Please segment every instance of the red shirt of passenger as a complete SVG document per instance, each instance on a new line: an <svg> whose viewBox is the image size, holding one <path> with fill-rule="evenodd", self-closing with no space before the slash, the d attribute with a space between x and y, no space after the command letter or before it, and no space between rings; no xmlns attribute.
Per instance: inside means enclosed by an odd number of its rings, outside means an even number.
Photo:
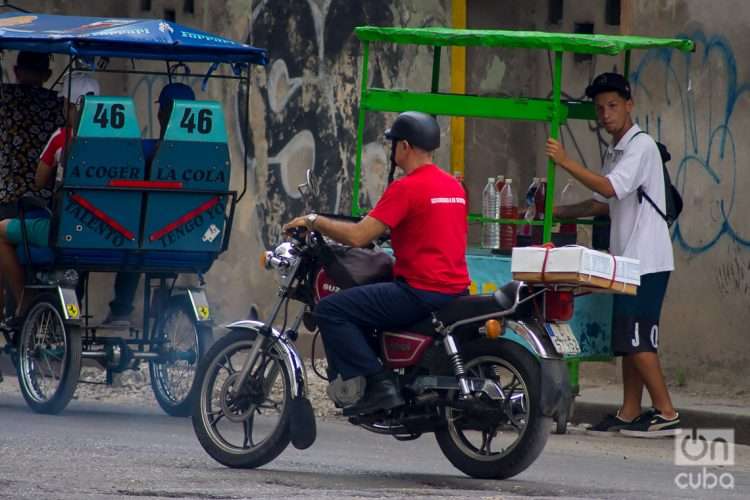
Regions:
<svg viewBox="0 0 750 500"><path fill-rule="evenodd" d="M391 230L391 242L396 259L394 274L396 278L403 278L412 288L449 294L457 294L466 290L470 282L465 257L467 246L467 207L465 193L461 184L434 164L425 164L390 185L369 215L387 225Z"/></svg>

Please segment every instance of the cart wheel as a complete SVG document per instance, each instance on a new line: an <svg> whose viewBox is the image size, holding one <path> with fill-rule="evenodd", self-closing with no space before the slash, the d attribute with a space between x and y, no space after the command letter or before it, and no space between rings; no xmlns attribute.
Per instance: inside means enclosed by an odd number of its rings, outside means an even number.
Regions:
<svg viewBox="0 0 750 500"><path fill-rule="evenodd" d="M191 396L198 362L205 354L211 342L211 329L198 323L195 318L192 307L187 296L171 296L165 308L155 324L151 342L151 352L157 352L162 355L160 359L148 362L152 388L158 403L167 414L178 417L189 416L191 407Z"/></svg>
<svg viewBox="0 0 750 500"><path fill-rule="evenodd" d="M57 414L67 406L75 391L80 372L82 350L80 332L72 329L64 322L58 297L50 294L46 294L39 297L31 306L17 338L17 372L22 394L27 403L34 412L46 414Z"/></svg>

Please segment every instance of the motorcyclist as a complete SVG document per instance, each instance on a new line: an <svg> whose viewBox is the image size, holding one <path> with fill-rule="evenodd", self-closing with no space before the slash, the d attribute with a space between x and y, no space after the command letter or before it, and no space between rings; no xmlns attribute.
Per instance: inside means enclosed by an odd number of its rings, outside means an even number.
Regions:
<svg viewBox="0 0 750 500"><path fill-rule="evenodd" d="M394 281L350 288L324 298L315 308L314 315L321 332L329 364L329 373L346 380L359 376L366 376L366 389L362 399L347 409L349 413L364 413L397 407L404 403L391 372L386 370L367 341L365 332L372 329L394 329L406 327L422 319L465 293L470 282L465 257L467 245L467 208L465 192L459 182L432 162L432 152L440 146L440 127L432 116L418 112L406 112L399 115L385 135L391 142L391 162L406 174L389 185L372 211L358 223L337 220L312 213L295 219L284 226L285 231L300 226L319 232L343 244L358 247L366 246L389 230L395 258Z"/></svg>

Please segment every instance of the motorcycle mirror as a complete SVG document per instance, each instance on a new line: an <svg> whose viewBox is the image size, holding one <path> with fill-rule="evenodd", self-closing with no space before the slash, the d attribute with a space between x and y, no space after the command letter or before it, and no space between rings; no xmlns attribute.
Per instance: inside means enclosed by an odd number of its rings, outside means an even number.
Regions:
<svg viewBox="0 0 750 500"><path fill-rule="evenodd" d="M302 184L298 185L298 189L305 203L305 207L306 211L309 211L314 203L312 202L319 196L319 189L317 181L311 169L306 169L306 182Z"/></svg>
<svg viewBox="0 0 750 500"><path fill-rule="evenodd" d="M313 175L312 169L307 169L306 174L306 184L312 195L317 198L319 194L319 188L318 181L314 174Z"/></svg>

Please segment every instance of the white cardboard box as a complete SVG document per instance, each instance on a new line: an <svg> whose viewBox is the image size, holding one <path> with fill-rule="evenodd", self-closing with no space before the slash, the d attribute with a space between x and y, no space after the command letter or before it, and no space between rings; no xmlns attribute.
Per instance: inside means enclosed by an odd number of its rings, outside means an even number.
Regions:
<svg viewBox="0 0 750 500"><path fill-rule="evenodd" d="M622 291L626 293L635 293L635 287L640 286L640 272L638 260L609 254L584 247L571 245L571 246L547 249L543 247L515 247L512 252L511 271L515 279L521 279L528 281L560 282L575 279L576 283L585 284L600 288L611 288L615 291ZM547 255L547 260L545 265L545 255Z"/></svg>

